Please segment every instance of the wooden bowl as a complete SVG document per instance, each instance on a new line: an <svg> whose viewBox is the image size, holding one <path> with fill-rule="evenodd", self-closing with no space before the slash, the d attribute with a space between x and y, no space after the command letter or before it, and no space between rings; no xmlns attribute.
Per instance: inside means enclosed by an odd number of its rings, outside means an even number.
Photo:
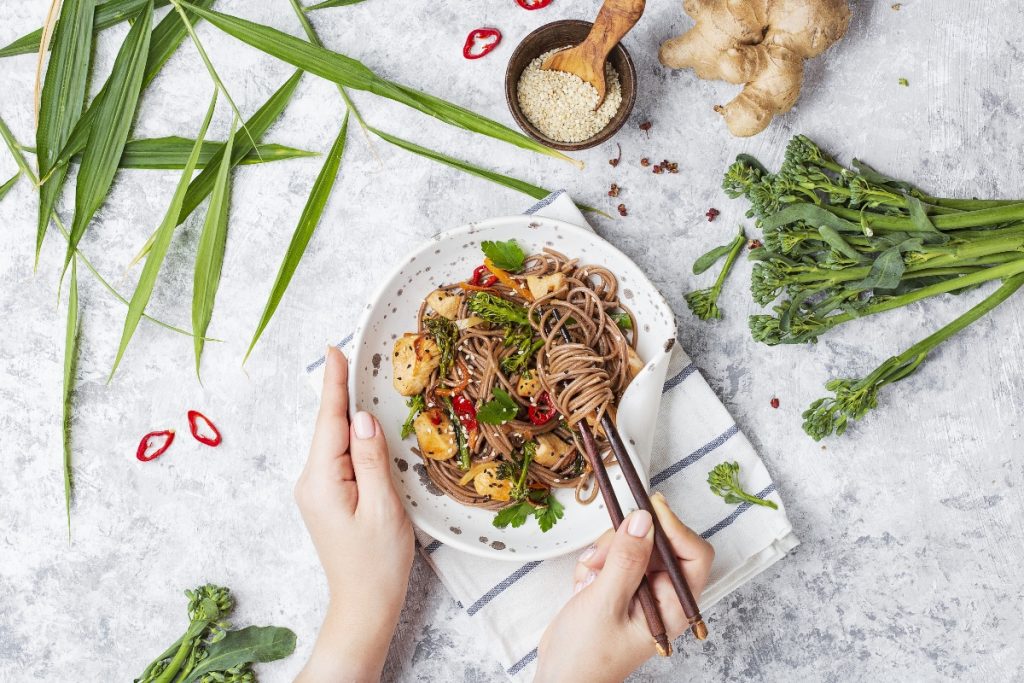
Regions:
<svg viewBox="0 0 1024 683"><path fill-rule="evenodd" d="M576 45L582 42L590 32L593 23L580 20L560 20L542 26L525 37L519 44L509 60L505 77L506 98L512 116L524 132L547 146L560 150L575 151L591 148L607 141L621 128L628 118L635 103L637 78L634 64L627 50L619 42L609 55L608 60L618 73L621 88L622 102L617 112L604 129L588 139L573 143L562 142L549 138L530 122L521 109L517 94L518 83L522 73L531 61L544 53L554 49Z"/></svg>

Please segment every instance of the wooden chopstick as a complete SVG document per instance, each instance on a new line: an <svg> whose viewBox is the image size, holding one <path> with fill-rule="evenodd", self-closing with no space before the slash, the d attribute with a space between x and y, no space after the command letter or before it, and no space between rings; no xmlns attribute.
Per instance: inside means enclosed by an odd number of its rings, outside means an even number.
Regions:
<svg viewBox="0 0 1024 683"><path fill-rule="evenodd" d="M617 499L605 466L598 451L593 435L588 424L581 420L577 425L582 439L586 456L596 479L614 528L618 529L624 520L624 515ZM670 656L672 651L671 644L668 640L665 627L646 576L643 576L637 591L637 597L652 635L658 654L665 657Z"/></svg>

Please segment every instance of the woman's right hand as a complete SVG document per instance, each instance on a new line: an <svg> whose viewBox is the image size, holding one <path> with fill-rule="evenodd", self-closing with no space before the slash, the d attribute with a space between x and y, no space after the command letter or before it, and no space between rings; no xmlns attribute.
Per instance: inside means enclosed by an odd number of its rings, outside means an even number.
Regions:
<svg viewBox="0 0 1024 683"><path fill-rule="evenodd" d="M651 634L641 608L634 596L642 578L646 573L670 640L686 631L688 623L668 576L657 556L652 561L653 521L649 513L639 510L629 515L617 531L608 530L595 544L581 555L574 573L575 594L549 625L539 645L537 683L584 680L590 683L621 681L656 652ZM670 541L694 598L698 600L706 584L714 557L713 547L679 520L660 493L655 493L651 500L663 530Z"/></svg>

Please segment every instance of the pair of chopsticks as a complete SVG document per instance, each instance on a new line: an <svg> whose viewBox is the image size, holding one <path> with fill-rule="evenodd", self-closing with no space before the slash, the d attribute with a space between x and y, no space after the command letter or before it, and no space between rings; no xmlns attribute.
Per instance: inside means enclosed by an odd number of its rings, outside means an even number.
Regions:
<svg viewBox="0 0 1024 683"><path fill-rule="evenodd" d="M675 552L663 530L641 479L623 443L611 416L606 412L602 417L600 423L637 505L651 514L653 520L655 549L661 559L693 633L698 640L706 640L708 633L697 604L681 570ZM591 427L584 419L577 423L587 459L595 476L600 491L614 528L618 528L625 519L604 463L600 456ZM666 634L666 630L648 581L646 575L642 580L637 592L637 597L654 640L659 655L668 657L671 653L671 647ZM559 330L565 343L572 343L572 336L563 324ZM557 310L551 310L551 317L556 325L561 320ZM569 379L561 384L568 384Z"/></svg>

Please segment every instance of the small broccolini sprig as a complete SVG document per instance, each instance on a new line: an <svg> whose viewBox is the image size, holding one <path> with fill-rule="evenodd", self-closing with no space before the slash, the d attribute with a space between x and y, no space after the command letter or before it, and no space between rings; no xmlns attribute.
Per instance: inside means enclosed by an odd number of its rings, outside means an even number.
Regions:
<svg viewBox="0 0 1024 683"><path fill-rule="evenodd" d="M723 316L717 305L717 301L726 278L746 241L746 234L741 226L737 235L731 243L717 247L701 257L694 263L694 272L699 273L704 271L725 253L726 261L714 284L709 288L694 291L686 294L685 299L692 313L702 320L719 319Z"/></svg>
<svg viewBox="0 0 1024 683"><path fill-rule="evenodd" d="M724 499L726 503L733 504L749 503L764 506L773 509L778 509L777 503L755 496L744 491L739 481L739 471L740 467L737 462L722 462L709 472L707 480L711 491Z"/></svg>

